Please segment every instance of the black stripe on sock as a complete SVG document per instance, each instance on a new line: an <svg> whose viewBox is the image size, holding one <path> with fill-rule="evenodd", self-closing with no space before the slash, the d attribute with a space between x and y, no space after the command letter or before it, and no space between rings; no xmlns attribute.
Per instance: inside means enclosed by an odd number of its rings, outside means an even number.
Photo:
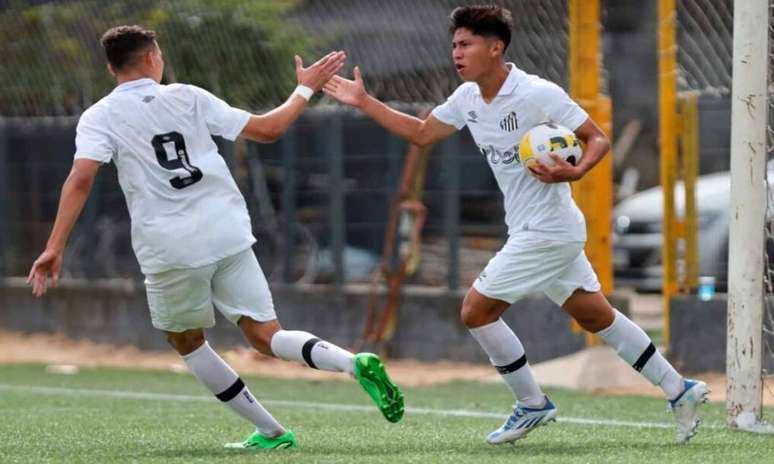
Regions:
<svg viewBox="0 0 774 464"><path fill-rule="evenodd" d="M241 379L242 378L238 378L232 385L222 392L215 395L220 401L224 402L228 402L239 394L245 387L245 385Z"/></svg>
<svg viewBox="0 0 774 464"><path fill-rule="evenodd" d="M313 348L317 343L322 340L318 338L312 338L305 343L302 348L302 356L305 361L309 367L313 368L318 369L312 359L311 353Z"/></svg>
<svg viewBox="0 0 774 464"><path fill-rule="evenodd" d="M641 372L645 365L656 352L655 346L651 342L648 347L644 351L633 365L633 367L636 371Z"/></svg>
<svg viewBox="0 0 774 464"><path fill-rule="evenodd" d="M508 365L504 366L494 366L500 374L503 375L513 372L521 368L527 364L526 354L521 357L512 363Z"/></svg>

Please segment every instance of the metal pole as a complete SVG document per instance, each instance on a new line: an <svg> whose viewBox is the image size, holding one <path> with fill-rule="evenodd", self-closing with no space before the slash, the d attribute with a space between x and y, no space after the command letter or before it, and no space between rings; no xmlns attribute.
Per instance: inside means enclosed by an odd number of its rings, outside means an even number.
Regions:
<svg viewBox="0 0 774 464"><path fill-rule="evenodd" d="M767 94L768 26L769 7L767 0L734 1L734 19L731 135L731 187L729 257L727 360L727 422L730 427L748 428L760 422L762 410L762 324L764 302L763 290L766 199L766 138L768 110Z"/></svg>
<svg viewBox="0 0 774 464"><path fill-rule="evenodd" d="M389 216L395 196L400 195L402 165L408 158L403 154L405 145L403 141L389 133L385 132L386 139L385 143L388 160L388 170L386 175L388 188L386 195L385 207L388 212L387 223L391 220ZM393 235L394 244L389 262L390 271L397 272L400 262L400 251L403 245L402 242L403 236L400 232L402 214L398 213L398 217L396 226L399 232ZM384 246L388 246L385 242Z"/></svg>
<svg viewBox="0 0 774 464"><path fill-rule="evenodd" d="M328 164L328 172L330 181L329 200L329 209L330 243L334 268L336 286L340 289L344 281L344 249L346 232L345 215L344 209L345 205L344 169L343 164L342 141L342 123L340 115L334 115L328 118L328 124L323 125L324 134L324 148L327 152Z"/></svg>
<svg viewBox="0 0 774 464"><path fill-rule="evenodd" d="M444 160L443 174L445 191L445 228L448 244L449 261L448 265L447 282L449 290L456 290L459 285L459 273L460 201L460 184L459 161L460 153L459 146L461 142L459 133L446 139L442 144Z"/></svg>
<svg viewBox="0 0 774 464"><path fill-rule="evenodd" d="M569 91L573 99L585 109L612 141L612 104L610 98L600 93L601 45L600 0L569 0L568 5L569 27ZM580 180L572 183L573 198L585 216L587 227L587 239L585 251L597 274L604 293L609 294L614 291L612 245L610 221L613 205L613 154L608 154L597 166ZM586 340L588 347L600 343L599 338L587 332ZM573 330L580 332L581 328L574 319L571 323Z"/></svg>
<svg viewBox="0 0 774 464"><path fill-rule="evenodd" d="M10 227L9 228L10 218L6 204L10 194L6 175L7 165L6 161L7 157L7 130L5 122L0 117L0 200L0 218L0 276L5 276L7 265L6 259L8 250Z"/></svg>
<svg viewBox="0 0 774 464"><path fill-rule="evenodd" d="M283 282L290 282L293 277L292 273L294 260L295 228L296 204L296 154L297 146L296 142L297 132L295 126L291 126L280 141L280 153L283 169L283 178L281 202L283 220L282 225L282 244L283 274L281 278Z"/></svg>
<svg viewBox="0 0 774 464"><path fill-rule="evenodd" d="M218 146L218 150L224 160L229 168L232 172L234 168L235 154L235 143L219 137L218 136L216 145Z"/></svg>
<svg viewBox="0 0 774 464"><path fill-rule="evenodd" d="M677 293L676 250L676 239L677 231L675 214L674 193L677 165L677 137L676 128L677 92L676 21L677 23L675 0L659 0L658 11L659 81L659 133L660 155L660 176L663 194L663 223L662 232L663 236L662 257L663 276L662 289L663 324L663 336L665 345L669 346L671 335L670 304L672 296Z"/></svg>
<svg viewBox="0 0 774 464"><path fill-rule="evenodd" d="M681 110L682 128L681 132L682 148L682 160L684 183L685 210L683 228L683 237L685 245L685 279L683 283L683 290L690 293L695 290L698 280L698 212L695 193L699 167L699 133L698 110L698 98L696 94L690 94L681 100Z"/></svg>

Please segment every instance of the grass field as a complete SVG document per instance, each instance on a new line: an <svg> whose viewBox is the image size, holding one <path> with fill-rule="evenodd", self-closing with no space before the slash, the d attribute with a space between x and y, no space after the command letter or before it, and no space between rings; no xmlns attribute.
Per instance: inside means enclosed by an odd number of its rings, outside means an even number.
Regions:
<svg viewBox="0 0 774 464"><path fill-rule="evenodd" d="M440 386L405 389L408 409L405 419L395 426L384 421L355 382L317 382L246 378L254 394L299 438L299 449L256 453L221 448L224 442L242 440L252 428L211 396L190 375L156 371L98 369L67 376L46 373L41 365L0 366L0 463L106 463L245 462L349 463L516 462L577 463L770 462L774 453L774 437L728 431L722 427L724 411L721 404L707 405L700 434L686 447L673 444L674 431L663 400L638 397L606 397L561 390L548 391L560 409L560 422L539 429L517 445L489 446L483 440L486 433L500 425L512 400L502 384L456 383Z"/></svg>

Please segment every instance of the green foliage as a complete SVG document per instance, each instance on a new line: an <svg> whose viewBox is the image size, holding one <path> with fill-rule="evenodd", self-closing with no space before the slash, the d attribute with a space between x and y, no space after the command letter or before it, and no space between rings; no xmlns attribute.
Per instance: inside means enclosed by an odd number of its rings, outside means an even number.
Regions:
<svg viewBox="0 0 774 464"><path fill-rule="evenodd" d="M235 0L136 0L117 2L97 0L81 0L33 5L26 1L12 1L9 8L0 11L0 53L3 57L0 73L0 116L29 116L77 114L110 91L114 83L108 72L99 39L107 28L123 24L138 24L156 31L167 65L166 82L186 82L204 87L236 106L255 109L273 106L284 100L295 85L293 54L303 55L309 49L305 37L286 14L297 4L297 0L263 1Z"/></svg>

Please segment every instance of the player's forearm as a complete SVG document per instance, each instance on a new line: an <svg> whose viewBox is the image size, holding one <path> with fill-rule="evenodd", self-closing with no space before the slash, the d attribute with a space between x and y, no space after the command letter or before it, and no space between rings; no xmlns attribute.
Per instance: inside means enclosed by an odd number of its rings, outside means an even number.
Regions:
<svg viewBox="0 0 774 464"><path fill-rule="evenodd" d="M251 116L241 135L244 137L257 142L266 143L273 142L279 139L298 118L303 112L306 107L307 102L304 98L293 92L286 102L274 109L264 114Z"/></svg>
<svg viewBox="0 0 774 464"><path fill-rule="evenodd" d="M610 143L607 137L603 135L596 135L589 138L586 142L583 154L578 165L583 175L584 175L596 165L608 152L610 148Z"/></svg>
<svg viewBox="0 0 774 464"><path fill-rule="evenodd" d="M368 95L360 106L361 110L383 127L392 133L403 139L420 146L425 145L430 142L424 138L421 130L423 123L421 119L398 111L391 108L377 99Z"/></svg>
<svg viewBox="0 0 774 464"><path fill-rule="evenodd" d="M63 185L57 214L54 225L47 244L46 248L60 253L64 250L72 229L80 214L87 199L93 185L93 178L82 178L72 172Z"/></svg>

